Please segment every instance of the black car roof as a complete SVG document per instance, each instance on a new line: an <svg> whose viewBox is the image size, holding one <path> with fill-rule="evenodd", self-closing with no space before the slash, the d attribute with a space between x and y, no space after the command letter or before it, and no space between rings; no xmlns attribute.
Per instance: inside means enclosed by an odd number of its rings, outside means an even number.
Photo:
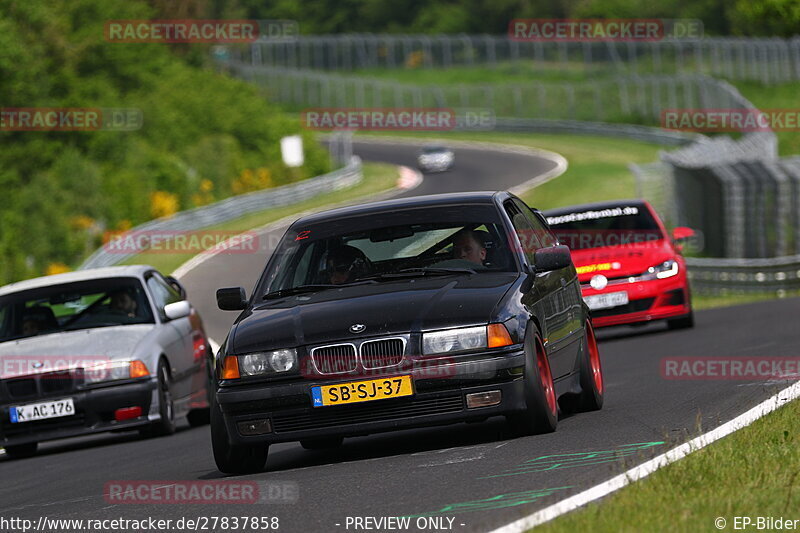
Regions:
<svg viewBox="0 0 800 533"><path fill-rule="evenodd" d="M333 219L373 214L405 208L426 207L451 204L491 204L495 202L495 197L499 195L505 197L509 193L494 191L481 191L479 192L468 192L428 195L382 201L333 209L302 217L293 224L309 224L322 222Z"/></svg>
<svg viewBox="0 0 800 533"><path fill-rule="evenodd" d="M641 199L626 199L622 200L617 200L600 202L574 205L541 211L544 216L553 216L585 211L592 210L607 209L626 206L644 207L646 202Z"/></svg>

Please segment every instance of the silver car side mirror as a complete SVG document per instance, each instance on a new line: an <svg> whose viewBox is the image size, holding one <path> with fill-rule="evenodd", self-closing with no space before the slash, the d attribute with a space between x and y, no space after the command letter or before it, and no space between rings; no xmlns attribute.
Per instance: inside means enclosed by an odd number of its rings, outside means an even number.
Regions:
<svg viewBox="0 0 800 533"><path fill-rule="evenodd" d="M185 300L180 301L168 304L164 308L164 312L166 316L169 320L173 320L185 317L189 315L191 311L191 308L189 302Z"/></svg>

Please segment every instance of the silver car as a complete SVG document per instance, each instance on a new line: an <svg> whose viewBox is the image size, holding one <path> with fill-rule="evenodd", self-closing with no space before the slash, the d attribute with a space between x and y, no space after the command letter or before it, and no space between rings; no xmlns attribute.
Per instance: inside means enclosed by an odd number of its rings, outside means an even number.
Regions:
<svg viewBox="0 0 800 533"><path fill-rule="evenodd" d="M38 442L107 431L135 429L148 436L172 434L178 417L186 415L191 426L208 422L210 366L211 351L200 317L187 300L184 289L176 279L163 276L150 266L126 266L87 270L33 279L0 287L0 444L11 458L35 454Z"/></svg>
<svg viewBox="0 0 800 533"><path fill-rule="evenodd" d="M418 167L425 172L439 172L449 170L454 165L454 152L446 147L432 145L423 147L417 158Z"/></svg>

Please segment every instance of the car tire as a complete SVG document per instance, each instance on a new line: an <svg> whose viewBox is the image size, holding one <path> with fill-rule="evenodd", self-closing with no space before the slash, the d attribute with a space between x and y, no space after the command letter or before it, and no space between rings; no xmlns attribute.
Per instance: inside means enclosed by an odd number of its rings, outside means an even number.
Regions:
<svg viewBox="0 0 800 533"><path fill-rule="evenodd" d="M213 454L217 468L222 472L228 474L246 474L257 473L264 469L268 454L268 445L234 445L229 442L228 434L220 408L214 399L211 405L211 414L210 419Z"/></svg>
<svg viewBox="0 0 800 533"><path fill-rule="evenodd" d="M579 408L583 411L596 411L602 408L604 401L604 380L601 361L593 326L588 319L585 326L585 333L581 348L580 381L582 391L579 398Z"/></svg>
<svg viewBox="0 0 800 533"><path fill-rule="evenodd" d="M206 365L207 369L206 391L207 401L209 407L191 410L187 415L187 420L192 428L210 424L210 409L213 393L214 384L211 372L211 367L212 363L208 360Z"/></svg>
<svg viewBox="0 0 800 533"><path fill-rule="evenodd" d="M325 450L338 448L343 444L344 438L342 437L325 437L327 438L308 439L304 439L300 441L302 447L307 450Z"/></svg>
<svg viewBox="0 0 800 533"><path fill-rule="evenodd" d="M36 442L17 445L11 445L4 448L6 455L11 459L21 459L31 457L35 455L38 448L38 443Z"/></svg>
<svg viewBox="0 0 800 533"><path fill-rule="evenodd" d="M668 329L672 330L694 328L694 320L693 311L690 311L688 315L679 318L667 320Z"/></svg>
<svg viewBox="0 0 800 533"><path fill-rule="evenodd" d="M554 432L556 430L558 419L558 404L548 359L538 329L535 325L530 324L525 334L525 359L524 382L526 408L521 412L508 415L507 419L513 431L521 435L529 435Z"/></svg>
<svg viewBox="0 0 800 533"><path fill-rule="evenodd" d="M168 365L165 359L160 359L157 370L159 409L160 419L141 431L141 434L146 437L154 437L171 435L175 433L175 423L174 402L171 391L171 382Z"/></svg>

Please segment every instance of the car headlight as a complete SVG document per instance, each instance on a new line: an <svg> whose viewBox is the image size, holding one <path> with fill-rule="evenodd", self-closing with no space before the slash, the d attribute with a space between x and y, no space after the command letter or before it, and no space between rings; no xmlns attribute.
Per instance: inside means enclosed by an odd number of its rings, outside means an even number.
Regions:
<svg viewBox="0 0 800 533"><path fill-rule="evenodd" d="M647 271L640 276L641 279L649 280L656 279L662 279L672 277L678 274L679 270L679 265L677 261L673 260L668 260L664 262L654 266L649 267Z"/></svg>
<svg viewBox="0 0 800 533"><path fill-rule="evenodd" d="M295 349L283 349L271 351L254 353L238 356L239 368L242 376L250 376L288 372L297 367L297 353Z"/></svg>
<svg viewBox="0 0 800 533"><path fill-rule="evenodd" d="M491 324L484 326L466 327L423 333L423 354L428 355L455 352L469 351L507 346L513 343L507 330L503 324Z"/></svg>
<svg viewBox="0 0 800 533"><path fill-rule="evenodd" d="M84 384L90 384L119 380L146 377L150 375L145 364L139 360L133 360L131 361L118 361L105 363L89 367L83 369Z"/></svg>

